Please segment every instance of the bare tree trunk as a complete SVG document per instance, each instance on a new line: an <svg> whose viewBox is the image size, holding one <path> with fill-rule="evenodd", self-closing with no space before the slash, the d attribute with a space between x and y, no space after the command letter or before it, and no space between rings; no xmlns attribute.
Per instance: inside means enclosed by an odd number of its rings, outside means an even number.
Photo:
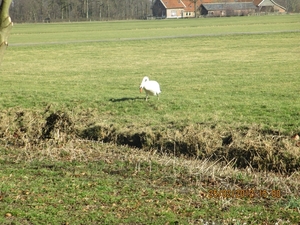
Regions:
<svg viewBox="0 0 300 225"><path fill-rule="evenodd" d="M8 38L11 28L13 25L13 24L9 15L9 9L11 2L11 0L3 0L1 5L0 8L0 64L1 64L4 53L5 50L8 44Z"/></svg>
<svg viewBox="0 0 300 225"><path fill-rule="evenodd" d="M89 4L88 0L86 0L86 19L89 19Z"/></svg>

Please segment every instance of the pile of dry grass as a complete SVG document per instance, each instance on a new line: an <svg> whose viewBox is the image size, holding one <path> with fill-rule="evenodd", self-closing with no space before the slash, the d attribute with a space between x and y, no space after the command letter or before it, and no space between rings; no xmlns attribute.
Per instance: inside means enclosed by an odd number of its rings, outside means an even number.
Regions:
<svg viewBox="0 0 300 225"><path fill-rule="evenodd" d="M113 124L99 123L95 124L96 115L91 111L82 112L79 114L72 114L69 112L59 111L53 112L49 111L41 112L12 109L1 113L0 128L0 144L10 149L19 148L27 149L25 151L34 151L52 148L63 148L71 143L74 148L76 148L76 143L83 139L100 142L111 143L118 145L126 145L130 147L146 150L155 149L161 153L169 153L178 156L183 155L189 157L200 159L210 159L222 161L226 164L231 161L237 168L244 168L248 167L262 171L271 171L289 173L299 170L300 166L300 151L297 141L292 140L289 136L282 135L278 132L269 131L267 132L259 126L241 127L220 126L211 124L194 124L178 129L173 127L165 128L138 127L133 125L129 127L119 127ZM94 118L92 122L90 118ZM68 154L66 150L64 154Z"/></svg>
<svg viewBox="0 0 300 225"><path fill-rule="evenodd" d="M258 126L239 128L213 126L205 124L195 124L184 127L180 130L176 129L158 130L154 131L149 128L134 127L123 129L118 129L112 125L108 126L104 125L97 125L84 129L81 134L82 138L98 141L111 142L120 145L126 145L139 148L146 150L153 149L157 149L162 152L167 152L178 156L181 155L203 159L207 158L224 161L225 163L234 160L237 167L242 168L251 167L259 170L289 173L299 170L300 166L300 149L294 141L288 136L282 135L278 132L267 132Z"/></svg>

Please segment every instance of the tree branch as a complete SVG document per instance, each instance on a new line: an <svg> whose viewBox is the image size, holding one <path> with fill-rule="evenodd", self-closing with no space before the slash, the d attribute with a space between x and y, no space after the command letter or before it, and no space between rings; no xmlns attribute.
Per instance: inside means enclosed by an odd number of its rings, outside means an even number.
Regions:
<svg viewBox="0 0 300 225"><path fill-rule="evenodd" d="M13 24L9 15L9 8L12 0L2 0L2 2L0 6L0 65L4 54L4 52L8 44L8 37Z"/></svg>

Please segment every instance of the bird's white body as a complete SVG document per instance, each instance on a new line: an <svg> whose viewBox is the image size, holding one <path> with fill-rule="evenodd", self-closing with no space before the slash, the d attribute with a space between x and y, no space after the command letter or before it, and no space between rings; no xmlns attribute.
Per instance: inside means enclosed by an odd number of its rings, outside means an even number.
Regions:
<svg viewBox="0 0 300 225"><path fill-rule="evenodd" d="M141 93L143 89L144 89L146 93L146 102L147 100L149 95L158 96L158 100L159 99L159 95L161 92L159 83L156 81L150 81L148 77L146 77L148 76L144 77L140 86L140 91Z"/></svg>

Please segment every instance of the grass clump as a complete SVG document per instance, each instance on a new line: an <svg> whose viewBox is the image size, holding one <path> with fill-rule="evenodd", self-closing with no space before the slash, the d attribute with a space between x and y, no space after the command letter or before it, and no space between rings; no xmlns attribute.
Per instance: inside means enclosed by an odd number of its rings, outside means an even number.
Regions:
<svg viewBox="0 0 300 225"><path fill-rule="evenodd" d="M298 170L300 165L300 154L298 145L298 141L294 141L290 136L283 135L276 131L266 131L258 126L239 128L235 123L233 127L228 125L223 127L212 124L194 124L180 128L173 127L169 126L168 129L157 127L147 128L136 125L124 127L103 123L93 124L94 119L101 121L101 117L95 118L95 113L86 111L77 113L59 110L60 111L52 111L48 109L43 113L34 112L23 110L16 111L12 110L2 115L0 131L3 145L12 148L23 148L28 151L50 147L57 147L74 142L78 140L87 140L113 144L120 146L124 145L146 151L155 149L157 152L201 159L210 159L225 163L230 162L234 162L234 166L238 168L245 168L249 167L261 171L270 171L286 173L292 173ZM90 114L89 119L82 120L83 116ZM62 150L61 154L69 154Z"/></svg>

